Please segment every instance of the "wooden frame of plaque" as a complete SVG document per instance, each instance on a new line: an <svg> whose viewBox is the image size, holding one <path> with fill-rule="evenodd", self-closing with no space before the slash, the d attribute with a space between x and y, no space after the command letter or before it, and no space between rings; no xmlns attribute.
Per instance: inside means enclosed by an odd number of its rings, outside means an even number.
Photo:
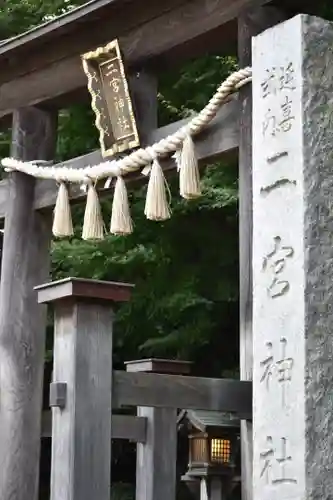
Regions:
<svg viewBox="0 0 333 500"><path fill-rule="evenodd" d="M104 47L100 47L93 51L87 52L81 56L82 60L83 68L88 80L88 89L91 95L91 106L96 116L95 124L98 130L102 156L106 157L132 149L140 145L140 141L132 104L130 93L123 62L118 42L118 40L113 40Z"/></svg>

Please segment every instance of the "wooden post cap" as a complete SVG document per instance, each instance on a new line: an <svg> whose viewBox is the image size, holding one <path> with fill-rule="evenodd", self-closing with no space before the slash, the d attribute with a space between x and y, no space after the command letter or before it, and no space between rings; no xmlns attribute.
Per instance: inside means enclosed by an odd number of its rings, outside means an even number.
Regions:
<svg viewBox="0 0 333 500"><path fill-rule="evenodd" d="M67 298L88 299L116 302L125 302L130 300L131 295L134 285L130 284L77 278L66 278L66 279L55 281L35 287L38 294L38 304L50 303Z"/></svg>
<svg viewBox="0 0 333 500"><path fill-rule="evenodd" d="M185 375L189 375L192 363L193 362L188 361L178 360L173 360L153 358L146 359L136 360L125 362L126 370L128 372L149 372L162 374Z"/></svg>

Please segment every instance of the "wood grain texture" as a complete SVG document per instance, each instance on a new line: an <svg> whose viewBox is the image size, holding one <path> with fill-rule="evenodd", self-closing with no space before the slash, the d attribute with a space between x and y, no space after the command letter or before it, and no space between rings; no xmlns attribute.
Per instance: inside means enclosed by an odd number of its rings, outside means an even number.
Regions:
<svg viewBox="0 0 333 500"><path fill-rule="evenodd" d="M111 416L111 439L126 439L135 442L145 442L146 438L146 431L147 423L145 418L130 415L115 414ZM41 438L52 438L52 414L49 410L42 413L42 429Z"/></svg>
<svg viewBox="0 0 333 500"><path fill-rule="evenodd" d="M55 306L54 367L53 382L67 382L67 400L65 409L53 408L51 494L51 500L68 499L74 500L109 499L110 491L111 447L111 394L112 372L112 327L113 317L111 309L106 303L102 305L86 302L75 303L74 299L58 301Z"/></svg>
<svg viewBox="0 0 333 500"><path fill-rule="evenodd" d="M209 127L196 138L196 150L200 165L204 167L208 162L223 158L235 157L238 144L238 137L239 133L238 124L238 102L234 100L222 107L217 116L211 123ZM54 181L46 181L38 180L36 185L34 205L36 209L52 208L55 204L57 195L57 187ZM103 161L100 151L98 150L88 154L63 163L58 164L58 166L67 166L73 168L83 168L87 166L96 164ZM147 142L151 144L173 133L180 127L185 124L188 120L181 120L181 121L162 127L148 134L148 138ZM0 182L0 219L4 217L7 203L7 179ZM72 202L81 202L86 199L86 195L81 191L77 185L70 185L70 194ZM147 182L147 178L139 171L124 178L128 183L142 182ZM166 174L170 172L176 172L176 166L174 160L166 160L161 162L163 169ZM113 191L113 187L108 189L101 188L99 191L99 196L109 196Z"/></svg>
<svg viewBox="0 0 333 500"><path fill-rule="evenodd" d="M137 412L138 417L145 418L147 422L146 442L137 444L136 477L136 500L168 500L176 498L176 472L177 450L177 410L168 408L148 408L138 407ZM143 79L137 87L137 95L136 102L141 105L141 112L143 120L143 131L149 141L149 135L157 126L157 81L153 77ZM160 369L165 371L172 366L174 370L181 372L182 364L160 360L158 364L151 359L147 366L146 359L126 364L126 370L134 372L140 372L147 371L151 373L156 372Z"/></svg>
<svg viewBox="0 0 333 500"><path fill-rule="evenodd" d="M221 500L224 498L226 489L223 484L223 481L221 477L212 477L209 486L209 500Z"/></svg>
<svg viewBox="0 0 333 500"><path fill-rule="evenodd" d="M151 133L158 128L157 112L158 100L157 102L158 84L156 76L151 72L141 69L130 74L129 83L136 121L139 133L140 141L140 146L148 146Z"/></svg>
<svg viewBox="0 0 333 500"><path fill-rule="evenodd" d="M137 412L138 416L146 418L147 422L147 434L145 444L137 444L136 487L136 500L168 500L176 498L176 473L177 451L177 409L173 408L156 408L138 407ZM154 373L163 373L172 372L180 375L190 367L188 362L158 359L153 359L147 360L143 359L126 363L126 368L128 372L135 373L145 372Z"/></svg>
<svg viewBox="0 0 333 500"><path fill-rule="evenodd" d="M0 59L1 69L4 70L6 64L16 72L21 71L26 71L24 64L32 62L37 55L39 62L55 58L56 46L59 50L57 58L62 59L67 54L62 52L64 46L67 45L67 53L87 50L79 45L90 43L92 47L99 43L99 38L102 31L104 38L107 27L109 37L114 28L112 22L114 18L118 24L118 29L122 32L129 31L133 14L137 18L136 26L140 21L139 15L146 14L155 13L155 17L163 11L174 9L189 0L169 0L166 5L160 2L148 3L143 6L139 0L96 0L93 2L89 2L59 17L32 29L27 32L11 38L0 45ZM324 4L324 0L319 0L314 7L312 0L279 0L279 8L293 8L295 15L300 9L312 14L318 13L320 6ZM18 62L19 55L29 55L29 61L22 61L21 68ZM259 5L256 0L252 0L251 6ZM88 32L90 36L88 41L83 39ZM39 48L39 57L35 52L35 48ZM225 0L225 6L227 7L229 1ZM97 24L100 29L94 30ZM39 68L35 59L35 67ZM105 21L109 23L105 25Z"/></svg>
<svg viewBox="0 0 333 500"><path fill-rule="evenodd" d="M147 372L162 373L180 375L187 375L190 373L192 362L188 361L176 360L163 359L155 358L150 358L148 359L134 360L125 363L127 373L128 372Z"/></svg>
<svg viewBox="0 0 333 500"><path fill-rule="evenodd" d="M0 77L0 82L4 83L24 75L41 69L55 62L74 56L79 57L83 53L96 48L109 42L113 39L128 34L141 28L141 26L167 13L188 1L189 0L170 0L166 3L156 2L142 5L141 0L107 0L102 6L102 2L90 2L96 5L93 15L83 13L89 5L81 6L82 17L78 15L76 21L72 19L72 23L67 23L65 18L73 16L73 11L43 26L38 27L28 32L10 40L5 44L0 46L0 67L2 71Z"/></svg>
<svg viewBox="0 0 333 500"><path fill-rule="evenodd" d="M136 486L136 500L167 500L174 499L176 495L176 472L177 450L177 410L168 408L156 408L138 407L138 416L143 417L147 419L147 432L146 443L137 445Z"/></svg>
<svg viewBox="0 0 333 500"><path fill-rule="evenodd" d="M113 375L113 407L130 406L145 406L161 408L173 408L202 409L216 411L227 411L239 413L244 418L252 418L252 383L226 379L215 379L173 375L141 373L128 373L121 371L115 371Z"/></svg>
<svg viewBox="0 0 333 500"><path fill-rule="evenodd" d="M48 279L49 269L49 248L51 236L51 227L50 220L34 210L33 204L35 184L34 179L19 173L12 173L9 177L1 276L0 299L0 388L1 414L0 443L0 500L33 500L37 499L39 465L42 393L45 343L46 311L45 306L38 305L34 286ZM12 156L26 160L34 158L49 159L53 157L56 140L56 118L38 109L23 109L14 113L13 127Z"/></svg>
<svg viewBox="0 0 333 500"><path fill-rule="evenodd" d="M240 114L239 119L240 128L239 137L239 247L240 251L239 258L240 280L239 284L240 294L240 375L242 380L252 380L253 364L253 340L252 317L252 235L253 229L252 206L252 88L248 86L240 90L239 95ZM251 38L265 29L285 19L286 14L270 6L265 6L259 9L244 12L238 21L238 57L240 67L251 66L252 61L251 52ZM252 422L242 420L241 425L242 480L242 500L252 500Z"/></svg>
<svg viewBox="0 0 333 500"><path fill-rule="evenodd" d="M146 7L136 11L130 11L125 23L123 14L118 13L118 17L105 17L101 24L91 25L88 38L86 28L80 36L76 33L76 53L69 53L71 44L67 40L65 47L58 41L55 46L49 47L42 61L33 65L35 69L24 73L19 76L13 72L13 62L10 75L5 76L4 67L2 73L0 117L9 114L14 109L23 105L31 105L48 101L87 85L86 78L81 66L80 53L93 48L98 44L105 43L117 36L126 62L131 65L158 65L174 67L182 60L195 57L198 50L202 44L200 39L210 32L236 18L242 10L254 3L259 6L270 0L192 0L185 3L180 2L172 8L166 2L162 10L163 3L157 2L150 5L159 5L159 11L166 11L159 15L152 16L152 7ZM224 41L216 37L211 49L221 50L223 43L229 42L229 30L221 30L220 36L228 35ZM22 55L19 66L22 73ZM26 65L31 56L26 55ZM61 78L54 78L54 74L61 75ZM170 51L171 57L166 56ZM91 36L95 32L95 39ZM177 56L174 55L177 47Z"/></svg>
<svg viewBox="0 0 333 500"><path fill-rule="evenodd" d="M49 39L61 36L75 29L77 23L83 24L85 22L97 12L95 11L102 11L103 8L111 4L115 6L119 5L122 0L96 0L93 2L89 2L74 9L58 17L31 29L26 32L2 41L0 43L0 55L9 54L13 55L13 51L24 46L30 49L32 45L28 46L37 40L40 44L42 37L45 44Z"/></svg>
<svg viewBox="0 0 333 500"><path fill-rule="evenodd" d="M134 285L125 283L113 282L98 280L75 278L70 277L38 286L34 288L38 293L37 299L39 303L51 303L65 298L74 297L77 299L84 299L114 302L127 302L130 298Z"/></svg>
<svg viewBox="0 0 333 500"><path fill-rule="evenodd" d="M140 417L128 415L112 415L111 420L111 435L112 439L127 439L134 442L144 443L146 441L147 427L147 421L144 417Z"/></svg>

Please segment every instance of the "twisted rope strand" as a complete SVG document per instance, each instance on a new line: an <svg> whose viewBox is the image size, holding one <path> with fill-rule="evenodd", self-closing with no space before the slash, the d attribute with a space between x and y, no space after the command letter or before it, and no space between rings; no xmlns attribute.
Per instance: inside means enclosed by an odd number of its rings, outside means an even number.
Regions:
<svg viewBox="0 0 333 500"><path fill-rule="evenodd" d="M199 134L213 119L221 106L232 99L232 94L251 81L252 77L252 71L250 67L246 67L231 74L219 87L216 92L205 107L187 124L171 135L150 146L136 150L127 156L117 161L113 160L103 162L93 166L88 166L82 169L76 169L69 167L43 166L36 164L39 162L24 162L10 158L4 158L1 162L7 171L16 170L37 178L48 179L52 179L58 182L67 182L85 184L104 178L115 177L128 174L148 165L157 157L162 157L175 152L180 149L185 138L189 134L192 136Z"/></svg>

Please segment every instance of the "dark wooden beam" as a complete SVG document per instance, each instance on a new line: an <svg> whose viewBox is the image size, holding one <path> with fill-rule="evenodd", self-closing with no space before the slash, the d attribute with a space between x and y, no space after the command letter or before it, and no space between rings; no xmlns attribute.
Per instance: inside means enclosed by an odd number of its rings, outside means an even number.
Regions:
<svg viewBox="0 0 333 500"><path fill-rule="evenodd" d="M92 13L64 25L64 20L74 12L61 16L53 21L16 37L0 47L0 82L2 83L41 69L57 61L74 56L79 56L84 52L95 48L110 41L114 38L125 35L152 20L187 2L189 0L171 0L164 4L159 2L147 3L142 7L138 8L139 0L108 0ZM89 6L85 5L82 10Z"/></svg>
<svg viewBox="0 0 333 500"><path fill-rule="evenodd" d="M146 439L146 431L147 423L145 418L129 415L123 415L117 414L111 416L111 433L112 439L127 439L134 442L144 443ZM45 411L42 415L42 438L48 438L52 437L52 411Z"/></svg>
<svg viewBox="0 0 333 500"><path fill-rule="evenodd" d="M183 57L195 57L199 46L206 48L207 34L213 30L235 19L242 10L252 4L254 0L191 0L181 4L174 8L168 7L168 11L142 24L142 19L149 16L143 9L128 14L135 27L131 26L131 30L126 32L131 23L126 20L126 30L123 19L124 14L120 12L116 18L99 19L94 26L90 26L89 36L87 36L87 27L72 40L58 40L55 46L48 47L45 54L21 56L15 64L12 57L10 71L0 66L0 92L1 96L0 109L0 117L10 113L17 107L51 101L55 98L60 106L59 96L87 85L86 78L81 66L80 53L118 36L125 60L130 65L165 64L177 65ZM229 46L230 32L226 29L226 39L215 37L214 41L217 52L221 53L223 46ZM22 64L31 64L30 59L38 57L28 72L23 73ZM256 4L264 4L269 0L256 0ZM159 57L168 53L172 54L171 58ZM164 5L159 2L154 2L154 5ZM71 44L76 47L74 53ZM225 34L221 29L221 37ZM17 72L22 72L20 77ZM190 49L193 44L194 50ZM236 41L236 30L234 38Z"/></svg>
<svg viewBox="0 0 333 500"><path fill-rule="evenodd" d="M116 370L113 375L113 407L130 406L142 406L162 408L174 408L199 409L217 411L235 412L243 418L252 419L252 383L235 380L223 379L197 378L198 377L142 373L130 373Z"/></svg>
<svg viewBox="0 0 333 500"><path fill-rule="evenodd" d="M125 362L126 370L128 372L139 372L137 371L145 372L162 373L180 375L189 375L192 363L193 362L188 361L174 360L155 358L148 358L150 359L132 360L134 361Z"/></svg>
<svg viewBox="0 0 333 500"><path fill-rule="evenodd" d="M105 34L109 40L111 32L118 29L120 34L128 31L133 24L132 20L136 17L136 26L142 24L143 18L147 21L190 1L188 0L170 0L166 2L155 2L143 4L138 0L94 0L78 7L56 18L19 35L0 41L0 61L2 74L0 78L3 78L3 71L6 66L16 70L20 74L24 73L29 64L35 61L35 69L39 69L38 61L50 62L63 57L96 45L105 41ZM312 0L274 0L270 2L281 8L291 8L295 14L301 9L310 14L317 14L321 6L325 4L325 0L318 0L314 6ZM241 9L252 7L258 7L262 2L257 0L247 1L240 0L232 2L240 15ZM21 54L29 55L29 60L18 61ZM232 3L230 0L224 0L225 7ZM88 32L89 34L89 41L83 39ZM236 42L237 36L237 29L233 35ZM58 57L55 55L57 46L59 50ZM118 36L118 33L112 33L112 37ZM39 54L34 53L37 47ZM99 30L93 30L97 25ZM212 10L208 5L207 11ZM67 49L63 52L65 45Z"/></svg>
<svg viewBox="0 0 333 500"><path fill-rule="evenodd" d="M77 7L68 12L18 35L1 41L0 44L0 56L9 54L23 46L30 50L33 42L37 42L38 44L47 42L51 38L58 38L69 32L73 32L78 23L82 25L95 16L97 12L102 12L105 7L113 6L117 8L125 6L123 0L94 0Z"/></svg>
<svg viewBox="0 0 333 500"><path fill-rule="evenodd" d="M218 114L206 131L198 136L196 142L196 149L200 163L203 165L225 155L235 155L238 145L238 106L236 100L235 100L223 106ZM57 194L57 187L53 181L37 181L35 195L35 209L46 209L54 206ZM65 165L74 168L81 168L99 163L103 160L99 150L63 163L57 166L61 166ZM183 120L156 130L148 135L147 143L151 144L174 132L181 126L187 122L187 120ZM0 181L0 219L4 217L7 204L7 180ZM76 185L72 185L70 189L71 199L75 202L79 202L85 199L86 195ZM126 176L127 182L146 182L148 179L139 172ZM175 171L175 162L172 160L162 162L163 166L165 172ZM101 196L107 196L111 194L111 189L100 189Z"/></svg>
<svg viewBox="0 0 333 500"><path fill-rule="evenodd" d="M111 419L111 435L113 439L127 439L131 441L136 442L144 443L146 440L147 426L147 422L145 418L141 417L126 415L113 415Z"/></svg>
<svg viewBox="0 0 333 500"><path fill-rule="evenodd" d="M188 376L182 376L159 374L140 373L119 371L115 371L113 381L114 408L122 405L137 406L153 406L157 408L174 408L203 409L215 411L232 411L252 419L252 385L249 381L244 383L236 380L200 378ZM127 415L112 415L112 438L117 439L129 439L136 442L145 442L146 436L146 418ZM43 415L42 437L51 437L52 421L51 411L45 411Z"/></svg>
<svg viewBox="0 0 333 500"><path fill-rule="evenodd" d="M131 93L137 125L139 133L141 145L148 145L152 132L158 128L158 101L157 97L158 93L158 82L155 74L142 70L138 72L133 72L130 76L130 85Z"/></svg>

